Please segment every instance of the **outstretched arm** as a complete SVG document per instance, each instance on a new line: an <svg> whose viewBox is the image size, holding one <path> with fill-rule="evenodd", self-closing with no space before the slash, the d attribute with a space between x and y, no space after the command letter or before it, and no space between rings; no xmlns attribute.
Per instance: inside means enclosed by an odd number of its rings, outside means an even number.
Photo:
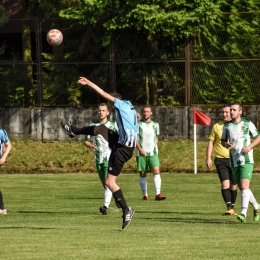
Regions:
<svg viewBox="0 0 260 260"><path fill-rule="evenodd" d="M105 99L111 102L115 102L114 101L115 98L96 85L92 82L88 80L88 79L84 77L80 77L77 83L81 84L82 85L86 85L88 86L96 92Z"/></svg>

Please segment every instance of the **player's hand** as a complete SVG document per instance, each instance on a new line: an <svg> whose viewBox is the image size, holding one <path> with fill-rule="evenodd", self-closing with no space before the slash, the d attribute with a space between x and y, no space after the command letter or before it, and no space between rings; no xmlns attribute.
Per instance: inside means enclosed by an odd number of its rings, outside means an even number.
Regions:
<svg viewBox="0 0 260 260"><path fill-rule="evenodd" d="M5 159L4 158L0 158L0 165L3 165L5 163Z"/></svg>
<svg viewBox="0 0 260 260"><path fill-rule="evenodd" d="M90 148L94 153L97 149L97 148L94 144L90 146Z"/></svg>
<svg viewBox="0 0 260 260"><path fill-rule="evenodd" d="M139 150L141 155L144 156L146 156L146 151L142 149Z"/></svg>
<svg viewBox="0 0 260 260"><path fill-rule="evenodd" d="M251 150L249 146L246 146L240 151L244 154L249 154L247 153Z"/></svg>
<svg viewBox="0 0 260 260"><path fill-rule="evenodd" d="M79 77L79 80L76 82L83 85L89 85L90 82L87 78L83 77Z"/></svg>
<svg viewBox="0 0 260 260"><path fill-rule="evenodd" d="M207 168L210 169L212 168L212 160L211 159L207 161L206 162Z"/></svg>
<svg viewBox="0 0 260 260"><path fill-rule="evenodd" d="M230 150L231 149L233 148L233 143L231 142L226 142L226 148Z"/></svg>

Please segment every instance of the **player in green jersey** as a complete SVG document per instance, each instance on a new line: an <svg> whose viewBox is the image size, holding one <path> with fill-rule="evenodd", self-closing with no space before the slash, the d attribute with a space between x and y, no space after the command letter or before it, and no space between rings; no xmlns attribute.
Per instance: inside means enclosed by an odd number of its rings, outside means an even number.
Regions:
<svg viewBox="0 0 260 260"><path fill-rule="evenodd" d="M230 161L234 177L241 191L241 214L236 217L242 222L246 221L247 212L249 203L253 205L254 209L254 213L253 220L258 222L259 218L259 205L256 200L250 188L250 182L252 177L253 171L254 160L253 159L253 148L260 143L260 134L253 123L249 120L242 118L242 108L241 104L236 102L236 103L231 104L231 116L232 120L224 124L223 131L221 139L223 146L230 150ZM251 144L251 138L254 138L254 140Z"/></svg>
<svg viewBox="0 0 260 260"><path fill-rule="evenodd" d="M146 177L148 169L152 170L154 177L155 196L155 200L163 200L167 198L160 193L161 189L161 185L160 166L158 154L158 147L157 145L158 141L159 129L159 124L151 119L152 114L152 110L151 106L147 105L143 107L142 112L143 117L138 126L138 139L136 147L137 147L137 158L136 156L137 162L138 170L140 174L139 182L142 190L144 200L148 200L147 186L147 182Z"/></svg>
<svg viewBox="0 0 260 260"><path fill-rule="evenodd" d="M90 142L91 136L89 135L85 136L85 145L92 150L95 154L95 159L96 167L99 177L104 188L104 206L100 207L100 211L103 215L108 214L108 210L112 196L112 192L110 190L105 184L105 179L107 175L108 171L108 164L110 153L110 148L108 147L108 143L102 135L99 134L95 136L92 136L94 143ZM107 103L101 103L98 107L99 121L90 123L91 126L95 126L103 124L109 129L113 130L114 132L118 132L117 124L113 121L108 120L109 112L109 108Z"/></svg>

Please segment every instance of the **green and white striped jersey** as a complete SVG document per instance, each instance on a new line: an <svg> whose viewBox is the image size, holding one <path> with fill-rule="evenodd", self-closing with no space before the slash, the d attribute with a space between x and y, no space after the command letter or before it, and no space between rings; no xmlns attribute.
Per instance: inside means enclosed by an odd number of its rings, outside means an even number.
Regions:
<svg viewBox="0 0 260 260"><path fill-rule="evenodd" d="M239 123L235 123L232 121L226 122L224 125L222 134L221 141L228 141L232 143L233 147L230 151L230 162L232 167L236 167L242 165L250 163L252 164L254 163L253 156L253 150L252 148L248 154L244 154L241 152L244 147L249 145L251 142L251 138L257 138L260 134L253 123L249 120L242 118L240 122Z"/></svg>
<svg viewBox="0 0 260 260"><path fill-rule="evenodd" d="M91 135L85 136L85 140L90 140L91 138L92 137L93 138L93 142L96 146L97 150L95 152L95 162L98 164L100 164L104 162L104 161L108 161L110 154L110 148L108 147L108 143L103 136L98 134L99 135L94 136L89 136ZM116 122L114 121L107 120L107 122L103 124L108 128L118 133L118 128ZM89 125L94 126L100 125L100 123L98 120L97 122L93 122Z"/></svg>
<svg viewBox="0 0 260 260"><path fill-rule="evenodd" d="M158 123L152 120L150 121L152 122L145 122L141 120L139 123L138 132L138 140L142 149L146 151L146 155L151 156L158 154L158 147L156 141L156 137L160 134L159 125ZM137 156L141 155L140 154L138 148L137 151Z"/></svg>

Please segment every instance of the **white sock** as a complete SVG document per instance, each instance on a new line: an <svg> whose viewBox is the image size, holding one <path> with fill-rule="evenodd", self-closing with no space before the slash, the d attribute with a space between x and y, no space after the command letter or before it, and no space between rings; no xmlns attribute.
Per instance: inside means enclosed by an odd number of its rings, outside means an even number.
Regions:
<svg viewBox="0 0 260 260"><path fill-rule="evenodd" d="M259 207L259 205L256 200L251 190L249 189L250 194L249 201L253 206L256 211Z"/></svg>
<svg viewBox="0 0 260 260"><path fill-rule="evenodd" d="M112 194L111 190L106 186L105 185L104 194L104 206L108 208L109 208L110 202L111 202Z"/></svg>
<svg viewBox="0 0 260 260"><path fill-rule="evenodd" d="M250 190L248 189L244 189L246 190L242 190L241 193L241 208L242 206L241 215L242 213L245 217L247 214L248 206L250 198Z"/></svg>
<svg viewBox="0 0 260 260"><path fill-rule="evenodd" d="M147 182L146 177L140 177L139 180L140 185L143 195L144 196L148 196L147 191Z"/></svg>
<svg viewBox="0 0 260 260"><path fill-rule="evenodd" d="M161 179L160 174L156 174L155 176L154 174L154 181L155 193L156 195L160 194L161 186Z"/></svg>

